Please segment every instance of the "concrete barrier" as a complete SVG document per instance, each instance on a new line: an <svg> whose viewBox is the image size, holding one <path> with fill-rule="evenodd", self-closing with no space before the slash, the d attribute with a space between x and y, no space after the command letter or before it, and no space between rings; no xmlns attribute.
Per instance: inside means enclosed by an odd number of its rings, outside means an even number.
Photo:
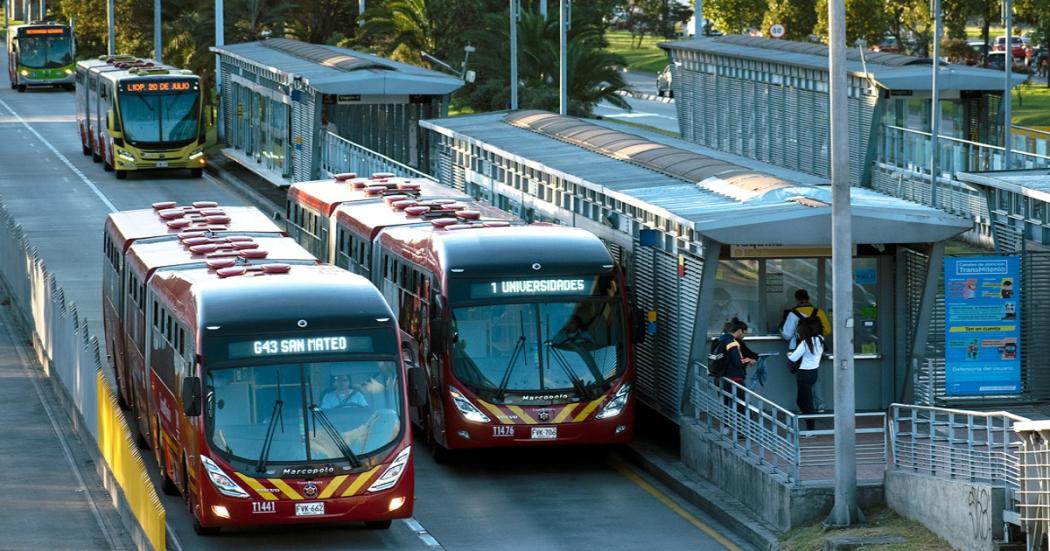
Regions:
<svg viewBox="0 0 1050 551"><path fill-rule="evenodd" d="M731 448L720 438L709 432L696 421L680 417L681 453L683 463L702 477L738 499L764 522L778 532L785 532L793 528L823 521L831 510L834 500L834 489L832 485L805 484L797 486L789 482L782 473L772 473L769 468L747 459ZM860 483L858 487L858 499L860 507L865 508L884 504L883 485Z"/></svg>
<svg viewBox="0 0 1050 551"><path fill-rule="evenodd" d="M921 523L955 548L964 551L992 551L998 549L997 542L1003 539L1003 525L1002 512L1004 507L1005 489L987 484L975 483L920 474L899 470L889 470L886 474L885 483L886 501L889 506L902 516Z"/></svg>
<svg viewBox="0 0 1050 551"><path fill-rule="evenodd" d="M19 322L31 337L36 359L55 385L78 434L88 445L95 445L88 452L94 458L100 474L127 529L140 549L164 550L166 546L165 514L139 452L135 447L128 426L115 402L113 383L97 339L89 334L87 321L79 315L75 305L67 304L64 293L23 231L0 201L0 275L15 307Z"/></svg>

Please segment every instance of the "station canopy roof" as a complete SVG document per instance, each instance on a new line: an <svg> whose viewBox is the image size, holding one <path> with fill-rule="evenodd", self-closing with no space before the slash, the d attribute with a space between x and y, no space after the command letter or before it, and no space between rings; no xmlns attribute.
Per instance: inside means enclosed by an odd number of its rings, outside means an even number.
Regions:
<svg viewBox="0 0 1050 551"><path fill-rule="evenodd" d="M967 173L956 173L960 181L980 185L1015 193L1044 202L1050 202L1050 169L1029 169L1027 170L995 171Z"/></svg>
<svg viewBox="0 0 1050 551"><path fill-rule="evenodd" d="M460 139L540 171L550 173L593 192L670 219L722 243L738 245L830 245L831 241L831 189L825 180L708 149L686 142L631 129L630 133L614 128L615 123L601 123L539 111L516 111L421 121L423 127ZM851 191L854 244L926 243L944 240L972 228L972 222L936 209L855 186Z"/></svg>
<svg viewBox="0 0 1050 551"><path fill-rule="evenodd" d="M684 50L801 67L823 71L828 71L828 46L821 44L789 41L742 35L721 36L660 43L660 47L666 50ZM860 77L870 76L880 87L891 90L909 90L928 91L932 89L931 60L926 58L865 50L862 62L860 49L856 48L847 48L847 71L851 74ZM1002 91L1004 82L1004 71L995 70L956 64L943 64L938 78L940 90ZM1027 80L1025 76L1014 73L1011 80L1014 86Z"/></svg>
<svg viewBox="0 0 1050 551"><path fill-rule="evenodd" d="M311 44L285 38L273 38L267 40L213 47L212 51L290 78L298 76L310 87L323 94L416 95L447 95L463 86L463 81L453 76L349 49L326 45Z"/></svg>

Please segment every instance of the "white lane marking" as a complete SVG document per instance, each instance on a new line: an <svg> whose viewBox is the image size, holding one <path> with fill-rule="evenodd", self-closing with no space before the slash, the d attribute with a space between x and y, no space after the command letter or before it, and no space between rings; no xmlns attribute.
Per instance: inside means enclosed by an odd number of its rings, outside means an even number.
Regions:
<svg viewBox="0 0 1050 551"><path fill-rule="evenodd" d="M101 200L112 213L118 210L113 204L95 185L87 176L76 167L48 141L33 128L17 113L4 101L0 98L0 104L20 123L33 134L64 164L86 184Z"/></svg>
<svg viewBox="0 0 1050 551"><path fill-rule="evenodd" d="M165 525L166 533L166 545L169 551L183 551L182 547L171 524L166 521Z"/></svg>
<svg viewBox="0 0 1050 551"><path fill-rule="evenodd" d="M108 529L94 500L86 485L74 459L64 434L60 429L49 401L45 399L40 383L35 373L30 370L31 362L28 355L23 349L23 345L18 342L14 335L10 334L15 326L9 312L5 308L0 316L19 358L21 370L30 381L53 430L57 437L64 456L68 462L76 480L76 492L84 495L98 526L112 549L117 549L116 542Z"/></svg>
<svg viewBox="0 0 1050 551"><path fill-rule="evenodd" d="M417 521L413 517L402 520L410 530L412 530L428 547L444 550L444 547Z"/></svg>
<svg viewBox="0 0 1050 551"><path fill-rule="evenodd" d="M34 123L54 123L73 122L76 120L74 115L45 115L43 116L34 116L22 118L27 122ZM16 117L4 116L0 116L0 124L8 124L21 122Z"/></svg>

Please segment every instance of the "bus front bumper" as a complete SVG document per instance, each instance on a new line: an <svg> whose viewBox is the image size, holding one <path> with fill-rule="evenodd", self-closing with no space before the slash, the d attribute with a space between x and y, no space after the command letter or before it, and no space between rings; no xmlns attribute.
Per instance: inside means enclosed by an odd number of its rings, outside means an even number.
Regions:
<svg viewBox="0 0 1050 551"><path fill-rule="evenodd" d="M119 170L144 170L172 168L177 169L202 169L208 164L203 150L196 150L154 153L150 152L136 152L120 147L115 147L115 168Z"/></svg>
<svg viewBox="0 0 1050 551"><path fill-rule="evenodd" d="M19 75L19 84L29 86L51 86L72 84L76 81L74 75L68 75L56 78L34 78L20 74Z"/></svg>
<svg viewBox="0 0 1050 551"><path fill-rule="evenodd" d="M445 438L449 449L463 449L497 447L538 446L575 444L582 445L620 445L630 443L634 435L634 398L632 397L624 411L619 415L606 419L592 419L580 422L516 424L475 423L464 420L456 411L450 412Z"/></svg>

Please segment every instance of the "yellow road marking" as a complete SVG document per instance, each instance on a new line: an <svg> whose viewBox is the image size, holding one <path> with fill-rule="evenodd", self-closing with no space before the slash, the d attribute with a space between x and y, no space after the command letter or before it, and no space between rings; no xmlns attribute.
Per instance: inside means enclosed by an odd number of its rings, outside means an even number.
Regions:
<svg viewBox="0 0 1050 551"><path fill-rule="evenodd" d="M585 420L598 406L604 399L603 397L589 403L574 419L577 422L581 422Z"/></svg>
<svg viewBox="0 0 1050 551"><path fill-rule="evenodd" d="M526 412L519 407L514 405L506 406L522 420L527 424L536 424L536 421L531 418Z"/></svg>
<svg viewBox="0 0 1050 551"><path fill-rule="evenodd" d="M318 497L320 499L326 499L333 495L338 487L348 478L348 475L339 475L332 479Z"/></svg>
<svg viewBox="0 0 1050 551"><path fill-rule="evenodd" d="M633 482L655 498L662 504L699 529L730 551L743 551L739 547L716 530L687 511L648 482L621 461L614 459L610 459L609 464L621 474Z"/></svg>
<svg viewBox="0 0 1050 551"><path fill-rule="evenodd" d="M578 404L579 403L572 403L565 406L553 421L554 424L561 423L567 419L571 414Z"/></svg>
<svg viewBox="0 0 1050 551"><path fill-rule="evenodd" d="M341 497L349 497L355 495L355 494L382 465L381 465L359 475L347 488L342 494Z"/></svg>
<svg viewBox="0 0 1050 551"><path fill-rule="evenodd" d="M267 491L265 487L254 478L244 475L239 472L235 472L235 475L252 488L260 496L266 501L272 501L278 499L271 492Z"/></svg>

